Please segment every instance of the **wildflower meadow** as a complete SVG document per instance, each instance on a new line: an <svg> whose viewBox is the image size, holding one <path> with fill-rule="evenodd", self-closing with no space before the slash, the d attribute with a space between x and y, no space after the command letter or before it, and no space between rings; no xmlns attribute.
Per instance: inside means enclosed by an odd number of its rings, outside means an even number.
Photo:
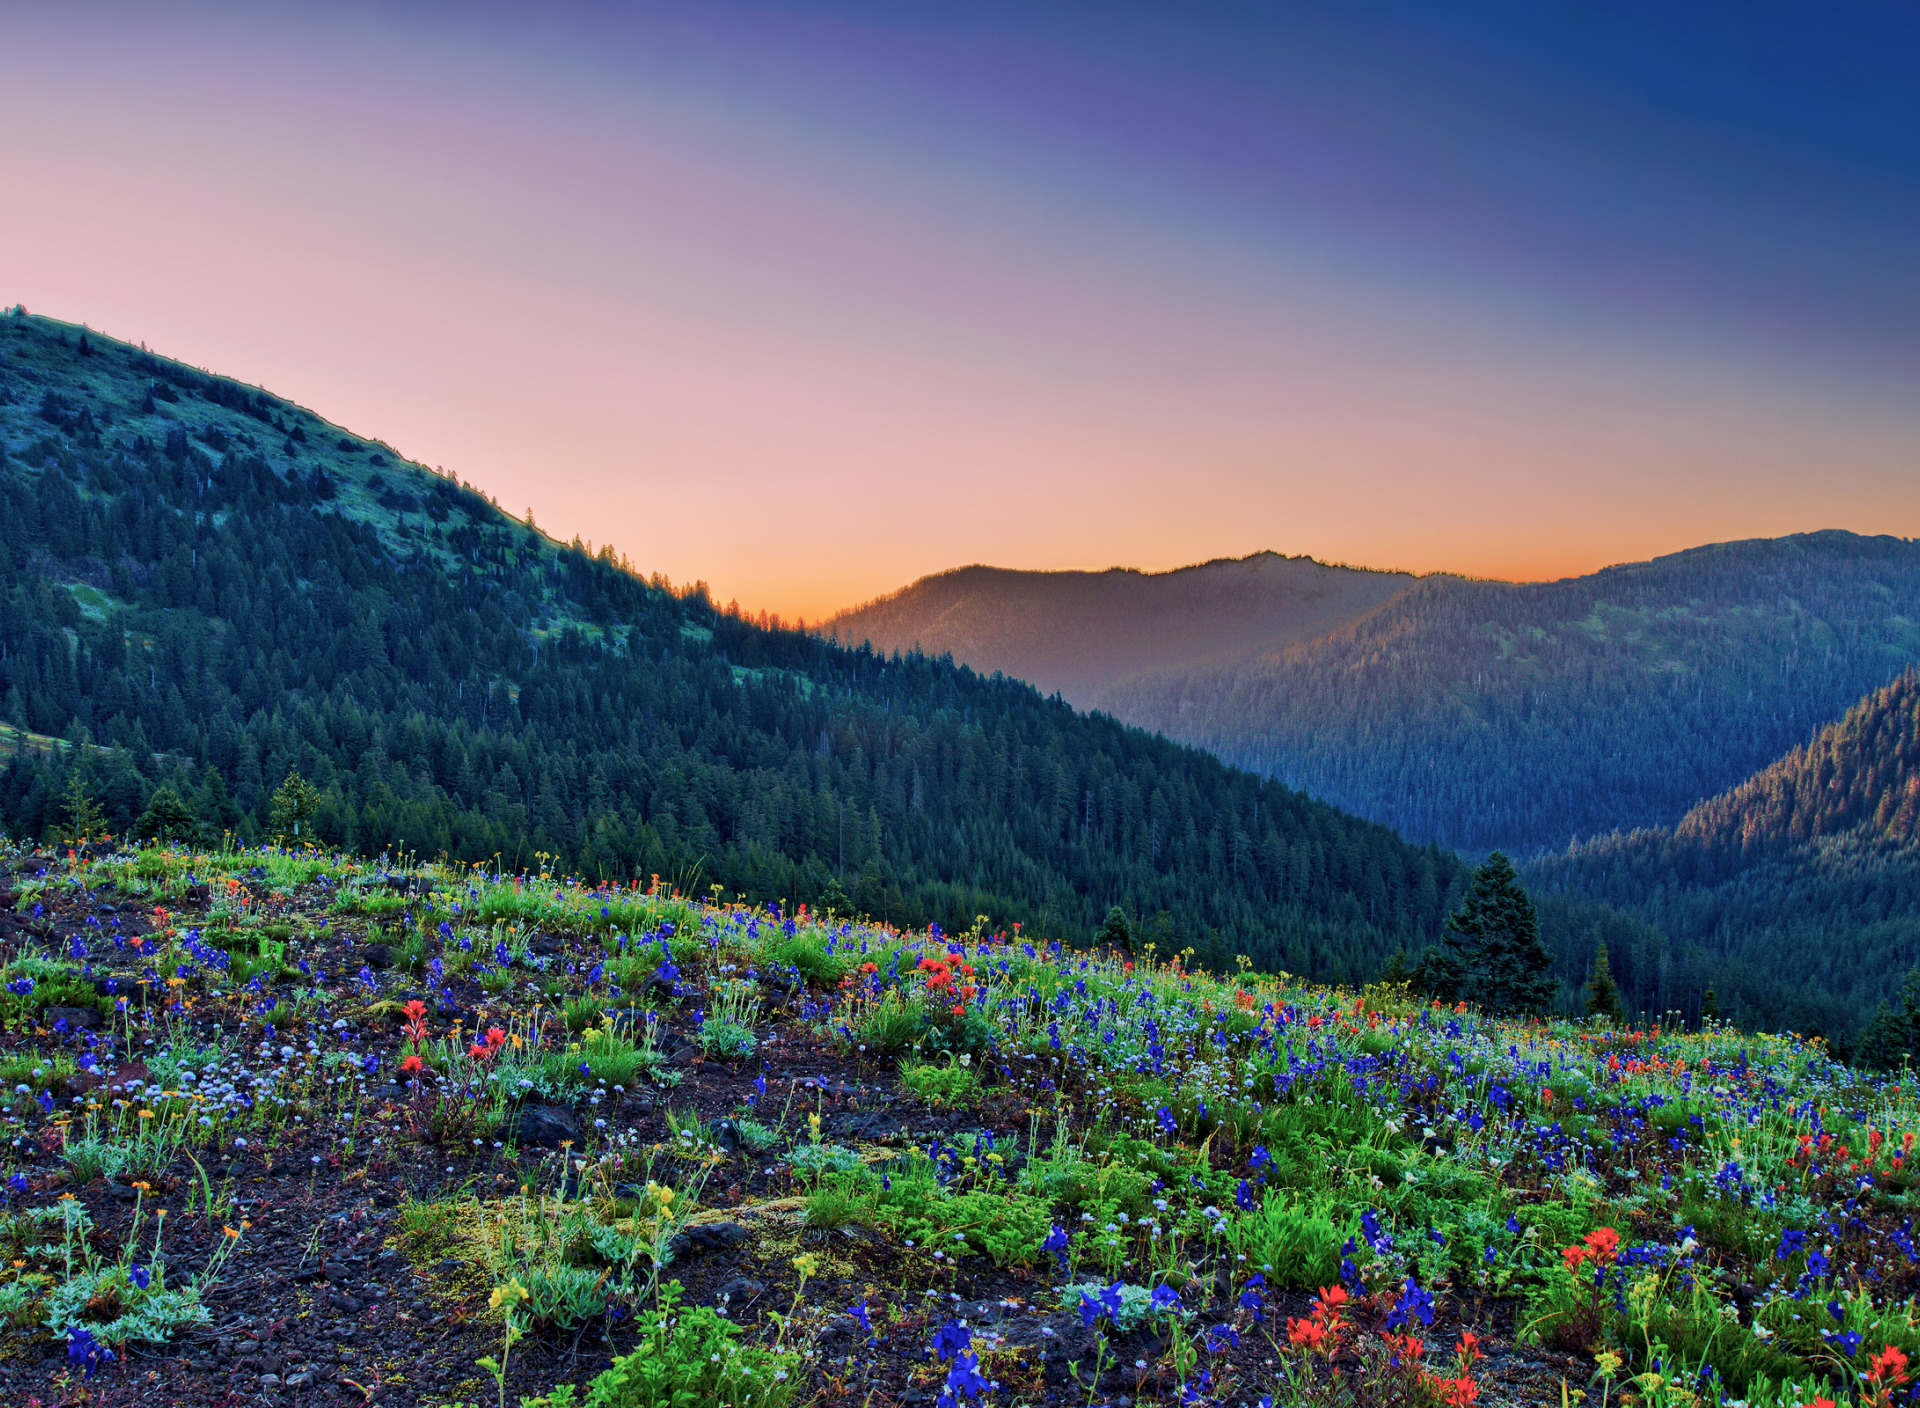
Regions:
<svg viewBox="0 0 1920 1408"><path fill-rule="evenodd" d="M1198 971L1183 953L1074 950L989 923L912 932L641 882L591 886L560 875L273 848L209 850L95 847L0 852L0 1402L561 1405L1293 1405L1888 1405L1911 1402L1919 1343L1911 1082L1855 1073L1813 1041L1725 1029L1494 1020L1386 985L1339 991L1280 974Z"/></svg>

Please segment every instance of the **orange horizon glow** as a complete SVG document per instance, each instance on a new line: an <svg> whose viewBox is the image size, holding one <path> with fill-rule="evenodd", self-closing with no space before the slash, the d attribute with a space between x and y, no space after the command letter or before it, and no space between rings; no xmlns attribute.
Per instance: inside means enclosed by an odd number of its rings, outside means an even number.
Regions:
<svg viewBox="0 0 1920 1408"><path fill-rule="evenodd" d="M1591 294L1562 297L1379 252L1303 218L1247 228L1169 201L1124 203L1063 159L1046 179L994 164L931 160L802 117L747 84L724 90L669 66L622 84L554 59L367 18L310 33L295 16L242 13L212 32L127 14L97 29L30 15L9 20L23 56L0 91L0 175L14 215L0 224L0 297L267 389L470 482L559 538L611 544L643 572L708 583L714 600L814 622L954 566L1158 571L1266 550L1383 569L1542 581L1714 542L1832 528L1920 537L1920 403L1904 370L1809 337L1772 339Z"/></svg>

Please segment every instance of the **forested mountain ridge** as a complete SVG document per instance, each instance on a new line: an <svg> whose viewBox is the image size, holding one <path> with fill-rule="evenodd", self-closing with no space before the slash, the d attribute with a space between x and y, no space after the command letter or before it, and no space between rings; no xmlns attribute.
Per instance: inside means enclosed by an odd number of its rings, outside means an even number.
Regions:
<svg viewBox="0 0 1920 1408"><path fill-rule="evenodd" d="M1871 1013L1897 975L1920 963L1920 672L1911 671L1865 698L1803 744L1735 788L1695 806L1675 827L1644 829L1597 839L1529 866L1530 884L1577 900L1591 915L1595 901L1644 922L1671 938L1671 950L1608 940L1617 978L1642 1002L1661 983L1684 1005L1712 982L1723 1005L1748 1020L1846 1032ZM1668 971L1653 972L1664 952Z"/></svg>
<svg viewBox="0 0 1920 1408"><path fill-rule="evenodd" d="M1363 615L1416 580L1410 573L1370 571L1267 552L1156 573L1117 568L1100 571L1022 571L974 565L923 578L900 591L835 615L820 629L850 646L869 641L876 649L950 656L982 673L1003 672L1084 708L1099 707L1111 689L1137 674L1222 664L1286 648Z"/></svg>
<svg viewBox="0 0 1920 1408"><path fill-rule="evenodd" d="M392 845L525 867L542 851L589 877L662 876L784 902L835 899L882 918L966 927L977 914L1081 939L1119 902L1155 942L1336 979L1364 975L1390 950L1434 935L1465 880L1458 860L1194 751L1043 699L1028 686L917 657L898 660L747 622L631 574L612 557L554 543L476 494L281 399L73 327L17 313L0 319L0 716L10 731L106 745L14 748L0 770L0 827L40 835L66 817L60 797L76 769L118 830L136 824L163 784L181 794L206 828L260 835L274 785L296 768L319 789L313 828L322 841L368 852Z"/></svg>
<svg viewBox="0 0 1920 1408"><path fill-rule="evenodd" d="M1523 584L1441 577L1423 579L1358 620L1278 654L1218 669L1135 677L1097 701L1116 716L1200 747L1414 836L1465 850L1558 851L1573 839L1677 822L1692 806L1746 779L1920 657L1920 542L1821 532L1713 545L1563 581Z"/></svg>
<svg viewBox="0 0 1920 1408"><path fill-rule="evenodd" d="M1728 793L1694 807L1675 829L1676 840L1715 853L1777 849L1850 834L1864 843L1902 847L1920 843L1920 675L1910 670L1891 684L1873 693L1808 742Z"/></svg>

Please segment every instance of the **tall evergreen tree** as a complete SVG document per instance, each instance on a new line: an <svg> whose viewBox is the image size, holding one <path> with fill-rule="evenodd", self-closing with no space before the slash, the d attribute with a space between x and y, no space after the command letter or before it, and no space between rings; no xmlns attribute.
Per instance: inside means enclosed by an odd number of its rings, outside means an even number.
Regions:
<svg viewBox="0 0 1920 1408"><path fill-rule="evenodd" d="M78 765L70 771L63 801L68 818L61 839L69 843L102 839L108 832L109 823L82 775L82 769Z"/></svg>
<svg viewBox="0 0 1920 1408"><path fill-rule="evenodd" d="M1451 945L1429 945L1412 971L1412 984L1415 989L1438 1001L1452 1003L1463 1000L1470 984L1470 972Z"/></svg>
<svg viewBox="0 0 1920 1408"><path fill-rule="evenodd" d="M1709 982L1703 994L1701 1002L1701 1019L1703 1025L1709 1025L1717 1021L1721 1014L1720 1004L1713 984Z"/></svg>
<svg viewBox="0 0 1920 1408"><path fill-rule="evenodd" d="M1475 871L1460 909L1448 918L1445 932L1448 945L1466 975L1466 996L1493 1013L1536 1013L1544 1010L1555 992L1551 956L1541 940L1538 915L1507 856L1497 850Z"/></svg>
<svg viewBox="0 0 1920 1408"><path fill-rule="evenodd" d="M1611 974L1606 946L1603 942L1597 948L1592 971L1585 987L1585 1009L1589 1018L1600 1017L1617 1026L1625 1024L1626 1014L1619 990Z"/></svg>
<svg viewBox="0 0 1920 1408"><path fill-rule="evenodd" d="M290 771L281 786L272 796L269 829L275 840L282 845L294 845L315 840L312 819L319 806L319 796L311 784L297 771Z"/></svg>

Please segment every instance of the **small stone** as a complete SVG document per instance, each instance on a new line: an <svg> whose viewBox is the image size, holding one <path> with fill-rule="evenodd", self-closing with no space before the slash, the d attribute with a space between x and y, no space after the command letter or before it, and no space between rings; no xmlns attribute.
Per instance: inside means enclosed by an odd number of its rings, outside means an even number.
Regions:
<svg viewBox="0 0 1920 1408"><path fill-rule="evenodd" d="M524 1148L539 1147L558 1149L563 1142L578 1142L580 1137L579 1126L573 1113L564 1107L551 1105L522 1106L511 1115L506 1123L503 1139Z"/></svg>
<svg viewBox="0 0 1920 1408"><path fill-rule="evenodd" d="M718 1222L691 1226L672 1240L671 1247L673 1256L684 1256L691 1252L725 1250L745 1242L753 1236L749 1229L735 1222Z"/></svg>
<svg viewBox="0 0 1920 1408"><path fill-rule="evenodd" d="M735 1312L764 1294L766 1288L762 1282L751 1278L737 1278L722 1285L715 1295L715 1303L727 1302L731 1311Z"/></svg>

